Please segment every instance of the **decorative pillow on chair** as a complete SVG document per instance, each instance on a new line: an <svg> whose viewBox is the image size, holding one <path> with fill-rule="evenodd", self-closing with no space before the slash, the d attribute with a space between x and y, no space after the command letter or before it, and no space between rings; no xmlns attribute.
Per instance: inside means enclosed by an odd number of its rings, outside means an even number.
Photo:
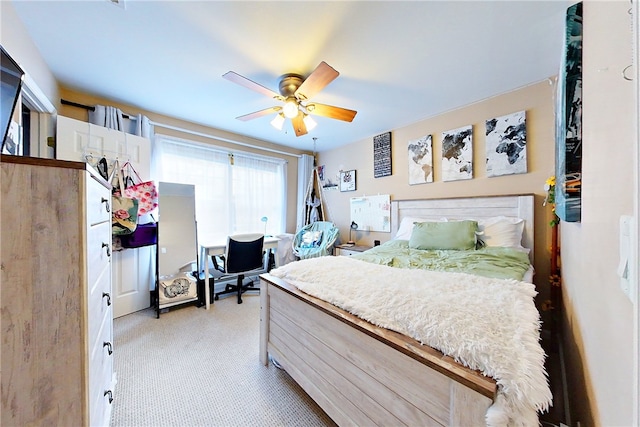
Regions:
<svg viewBox="0 0 640 427"><path fill-rule="evenodd" d="M300 247L303 248L311 248L320 247L322 240L322 231L305 231L302 236L302 241Z"/></svg>
<svg viewBox="0 0 640 427"><path fill-rule="evenodd" d="M414 249L431 250L464 250L475 249L476 245L476 233L478 225L477 221L463 220L465 221L445 222L426 222L416 223L411 234L409 241L409 247Z"/></svg>

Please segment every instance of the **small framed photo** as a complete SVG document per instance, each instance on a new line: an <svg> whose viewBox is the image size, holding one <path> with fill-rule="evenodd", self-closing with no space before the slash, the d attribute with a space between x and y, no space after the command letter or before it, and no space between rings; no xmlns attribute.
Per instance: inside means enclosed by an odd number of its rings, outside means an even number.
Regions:
<svg viewBox="0 0 640 427"><path fill-rule="evenodd" d="M347 171L340 171L340 192L352 191L356 191L356 170L351 170Z"/></svg>

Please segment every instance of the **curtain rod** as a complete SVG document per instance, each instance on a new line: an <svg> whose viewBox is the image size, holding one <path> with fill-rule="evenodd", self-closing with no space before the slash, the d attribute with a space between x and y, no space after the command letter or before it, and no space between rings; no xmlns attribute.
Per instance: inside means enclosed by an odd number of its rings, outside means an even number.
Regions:
<svg viewBox="0 0 640 427"><path fill-rule="evenodd" d="M95 107L77 103L63 99L61 99L61 104L75 107L80 108L91 111L95 111ZM134 116L124 113L122 113L123 117L132 120L136 120L138 119Z"/></svg>
<svg viewBox="0 0 640 427"><path fill-rule="evenodd" d="M290 156L298 158L302 158L302 155L284 151L254 145L222 137L212 135L184 128L153 121L148 121L152 125L160 127L207 138L242 146ZM95 107L77 103L63 99L61 99L61 104L81 108L92 111L95 111ZM136 117L127 115L123 113L124 117L132 120L136 120Z"/></svg>
<svg viewBox="0 0 640 427"><path fill-rule="evenodd" d="M95 111L95 107L77 103L63 99L61 99L61 104L66 105L73 106L78 108L87 109L85 110Z"/></svg>
<svg viewBox="0 0 640 427"><path fill-rule="evenodd" d="M284 151L269 148L255 145L218 136L208 134L184 128L161 123L152 121L150 121L150 124L160 127L174 130L194 135L225 142L246 147L290 156L298 158L302 158L302 155Z"/></svg>

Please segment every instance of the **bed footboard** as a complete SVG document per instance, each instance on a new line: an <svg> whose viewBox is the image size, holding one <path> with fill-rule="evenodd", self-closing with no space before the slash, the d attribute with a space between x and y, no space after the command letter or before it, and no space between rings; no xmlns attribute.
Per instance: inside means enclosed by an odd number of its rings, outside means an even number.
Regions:
<svg viewBox="0 0 640 427"><path fill-rule="evenodd" d="M261 320L260 361L266 365L271 355L338 425L484 425L486 412L495 394L496 386L494 381L462 366L438 352L402 335L369 324L345 311L305 294L278 278L266 274L261 276Z"/></svg>

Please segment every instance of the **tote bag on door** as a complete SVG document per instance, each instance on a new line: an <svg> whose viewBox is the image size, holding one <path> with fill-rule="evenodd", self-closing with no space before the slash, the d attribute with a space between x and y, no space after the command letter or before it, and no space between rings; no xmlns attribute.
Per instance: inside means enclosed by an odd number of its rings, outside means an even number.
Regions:
<svg viewBox="0 0 640 427"><path fill-rule="evenodd" d="M158 194L154 181L149 181L143 182L136 170L133 167L130 162L126 162L122 169L122 173L126 175L126 187L124 190L124 195L138 200L138 215L142 215L150 213L158 207ZM133 179L135 175L137 181Z"/></svg>
<svg viewBox="0 0 640 427"><path fill-rule="evenodd" d="M112 235L117 236L130 234L134 232L137 226L138 214L138 200L121 195L121 191L124 187L121 170L120 172L117 159L114 164L114 169L113 174L117 175L117 186L114 186L112 192Z"/></svg>

